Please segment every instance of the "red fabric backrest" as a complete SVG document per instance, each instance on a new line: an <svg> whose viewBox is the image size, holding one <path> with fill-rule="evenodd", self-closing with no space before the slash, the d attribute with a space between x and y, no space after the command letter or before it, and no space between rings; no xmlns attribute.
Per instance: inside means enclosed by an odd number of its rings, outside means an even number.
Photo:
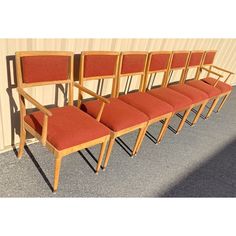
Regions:
<svg viewBox="0 0 236 236"><path fill-rule="evenodd" d="M149 71L153 71L166 70L168 66L169 58L170 60L171 53L160 53L162 52L156 54L152 54L149 68Z"/></svg>
<svg viewBox="0 0 236 236"><path fill-rule="evenodd" d="M171 65L171 69L180 68L184 68L186 64L188 57L189 53L187 52L183 52L179 53L175 53L174 52L172 61Z"/></svg>
<svg viewBox="0 0 236 236"><path fill-rule="evenodd" d="M117 60L118 55L85 55L84 58L84 77L88 77L105 76L114 76L115 74L115 72Z"/></svg>
<svg viewBox="0 0 236 236"><path fill-rule="evenodd" d="M54 56L48 55L42 56L25 56L21 58L22 76L23 82L26 83L44 82L62 80L66 80L68 79L68 75L70 62L70 57L68 56L60 56L58 55Z"/></svg>
<svg viewBox="0 0 236 236"><path fill-rule="evenodd" d="M145 65L147 54L126 54L128 55L123 55L122 66L121 70L121 74L125 74L134 73L144 72L145 68Z"/></svg>
<svg viewBox="0 0 236 236"><path fill-rule="evenodd" d="M204 54L204 52L192 52L190 57L189 66L199 66L201 63L202 58Z"/></svg>
<svg viewBox="0 0 236 236"><path fill-rule="evenodd" d="M216 51L208 51L210 52L206 52L205 58L203 63L204 65L213 64L214 59L215 57Z"/></svg>

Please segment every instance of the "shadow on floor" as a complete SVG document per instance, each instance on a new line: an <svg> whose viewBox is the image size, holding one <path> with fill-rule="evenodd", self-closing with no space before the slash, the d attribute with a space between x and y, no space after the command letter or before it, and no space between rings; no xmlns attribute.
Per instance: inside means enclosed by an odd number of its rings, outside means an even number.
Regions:
<svg viewBox="0 0 236 236"><path fill-rule="evenodd" d="M183 179L181 180L175 185L171 187L165 192L160 197L236 197L236 139L214 155L206 162Z"/></svg>

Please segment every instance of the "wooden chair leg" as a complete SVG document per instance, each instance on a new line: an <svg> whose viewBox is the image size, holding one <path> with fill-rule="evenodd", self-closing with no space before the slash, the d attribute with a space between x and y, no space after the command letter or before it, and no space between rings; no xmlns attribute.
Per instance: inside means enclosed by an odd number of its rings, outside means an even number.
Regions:
<svg viewBox="0 0 236 236"><path fill-rule="evenodd" d="M100 152L97 165L96 170L96 174L98 174L98 172L99 172L102 161L106 146L107 142L108 141L104 141L101 146Z"/></svg>
<svg viewBox="0 0 236 236"><path fill-rule="evenodd" d="M176 134L178 134L181 130L184 125L185 122L192 108L192 106L187 110L186 110L182 119L177 129Z"/></svg>
<svg viewBox="0 0 236 236"><path fill-rule="evenodd" d="M223 99L218 109L217 110L218 113L222 108L224 104L228 97L229 97L230 93L228 93Z"/></svg>
<svg viewBox="0 0 236 236"><path fill-rule="evenodd" d="M217 104L219 100L219 97L215 99L212 104L206 116L206 119L208 119L212 113Z"/></svg>
<svg viewBox="0 0 236 236"><path fill-rule="evenodd" d="M202 104L199 109L191 125L192 126L194 126L197 122L199 120L200 116L202 113L207 103L208 102L206 102Z"/></svg>
<svg viewBox="0 0 236 236"><path fill-rule="evenodd" d="M54 183L53 192L56 192L58 188L59 178L61 165L62 157L60 154L57 154L55 157L55 161L54 176Z"/></svg>
<svg viewBox="0 0 236 236"><path fill-rule="evenodd" d="M135 154L136 156L142 144L143 140L145 136L145 134L148 128L148 125L142 129L142 134L136 149L135 152Z"/></svg>
<svg viewBox="0 0 236 236"><path fill-rule="evenodd" d="M137 152L136 152L140 142L143 136L143 134L145 127L144 128L140 128L139 133L136 139L136 140L132 153L132 157L136 155Z"/></svg>
<svg viewBox="0 0 236 236"><path fill-rule="evenodd" d="M171 115L170 117L166 118L166 119L162 127L158 137L157 138L157 144L161 142L167 130L169 124L172 117Z"/></svg>
<svg viewBox="0 0 236 236"><path fill-rule="evenodd" d="M114 136L110 138L110 140L106 155L103 167L103 171L105 171L106 168L110 157L113 146L115 141L115 137Z"/></svg>
<svg viewBox="0 0 236 236"><path fill-rule="evenodd" d="M24 148L26 137L26 131L23 127L21 130L20 137L20 142L18 152L18 157L20 160L23 154Z"/></svg>

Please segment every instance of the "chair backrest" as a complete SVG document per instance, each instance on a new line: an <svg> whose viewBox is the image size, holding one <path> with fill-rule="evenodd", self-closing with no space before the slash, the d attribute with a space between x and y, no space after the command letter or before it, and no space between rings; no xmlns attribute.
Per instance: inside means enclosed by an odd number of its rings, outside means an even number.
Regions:
<svg viewBox="0 0 236 236"><path fill-rule="evenodd" d="M209 66L213 65L214 59L217 51L215 50L211 50L209 51L205 51L205 55L202 63L203 66Z"/></svg>
<svg viewBox="0 0 236 236"><path fill-rule="evenodd" d="M148 56L148 59L146 69L145 77L144 90L147 90L149 86L149 84L153 79L152 83L153 85L155 78L156 74L159 73L163 72L164 74L162 78L162 85L160 86L164 86L165 84L168 73L169 68L172 60L172 52L170 51L157 51L153 52L150 52Z"/></svg>
<svg viewBox="0 0 236 236"><path fill-rule="evenodd" d="M132 51L130 52L122 52L120 55L119 65L117 77L117 84L116 88L117 96L119 95L120 89L120 83L121 77L127 77L127 79L125 89L125 93L129 92L130 87L132 82L133 76L141 76L140 81L139 87L139 91L142 91L143 89L144 82L145 78L145 71L147 62L148 54L147 52L136 52Z"/></svg>
<svg viewBox="0 0 236 236"><path fill-rule="evenodd" d="M172 54L172 58L168 72L168 76L167 77L165 86L167 86L169 83L171 79L172 72L177 70L181 71L181 76L179 82L182 82L183 78L184 78L185 74L186 67L188 63L190 54L190 51L173 51Z"/></svg>
<svg viewBox="0 0 236 236"><path fill-rule="evenodd" d="M190 54L188 62L186 68L184 77L182 79L181 83L184 83L188 75L189 69L196 69L196 73L195 74L194 79L198 79L200 71L200 68L202 64L205 55L205 51L197 50L193 50L195 51L191 51Z"/></svg>
<svg viewBox="0 0 236 236"><path fill-rule="evenodd" d="M52 84L69 84L69 104L72 105L73 103L73 52L49 51L28 51L26 52L16 52L16 59L17 81L17 86L20 88L39 86L47 85Z"/></svg>
<svg viewBox="0 0 236 236"><path fill-rule="evenodd" d="M104 79L112 79L112 89L111 93L112 97L115 97L116 93L115 91L116 87L116 82L117 72L119 60L119 54L118 52L106 51L89 51L85 52L82 52L81 55L80 62L79 81L82 86L85 81L91 80L89 81L93 80L104 81ZM99 83L99 86L103 84Z"/></svg>

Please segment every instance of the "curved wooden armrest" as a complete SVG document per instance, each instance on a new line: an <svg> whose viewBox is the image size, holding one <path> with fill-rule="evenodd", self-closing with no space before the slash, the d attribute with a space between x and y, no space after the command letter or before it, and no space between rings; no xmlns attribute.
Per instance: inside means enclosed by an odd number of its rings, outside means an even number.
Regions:
<svg viewBox="0 0 236 236"><path fill-rule="evenodd" d="M50 112L46 107L45 107L38 102L27 93L21 88L17 88L18 93L31 103L38 109L46 115L48 116L52 116L51 110Z"/></svg>
<svg viewBox="0 0 236 236"><path fill-rule="evenodd" d="M101 96L100 96L94 92L88 89L77 83L74 83L74 86L78 88L82 91L83 91L88 94L100 100L105 103L109 104L110 102L109 100Z"/></svg>
<svg viewBox="0 0 236 236"><path fill-rule="evenodd" d="M220 74L211 70L204 67L202 67L200 68L212 74L216 75L221 78L222 77L224 76Z"/></svg>
<svg viewBox="0 0 236 236"><path fill-rule="evenodd" d="M212 65L212 67L222 71L230 74L234 74L234 73L230 71L220 67Z"/></svg>

